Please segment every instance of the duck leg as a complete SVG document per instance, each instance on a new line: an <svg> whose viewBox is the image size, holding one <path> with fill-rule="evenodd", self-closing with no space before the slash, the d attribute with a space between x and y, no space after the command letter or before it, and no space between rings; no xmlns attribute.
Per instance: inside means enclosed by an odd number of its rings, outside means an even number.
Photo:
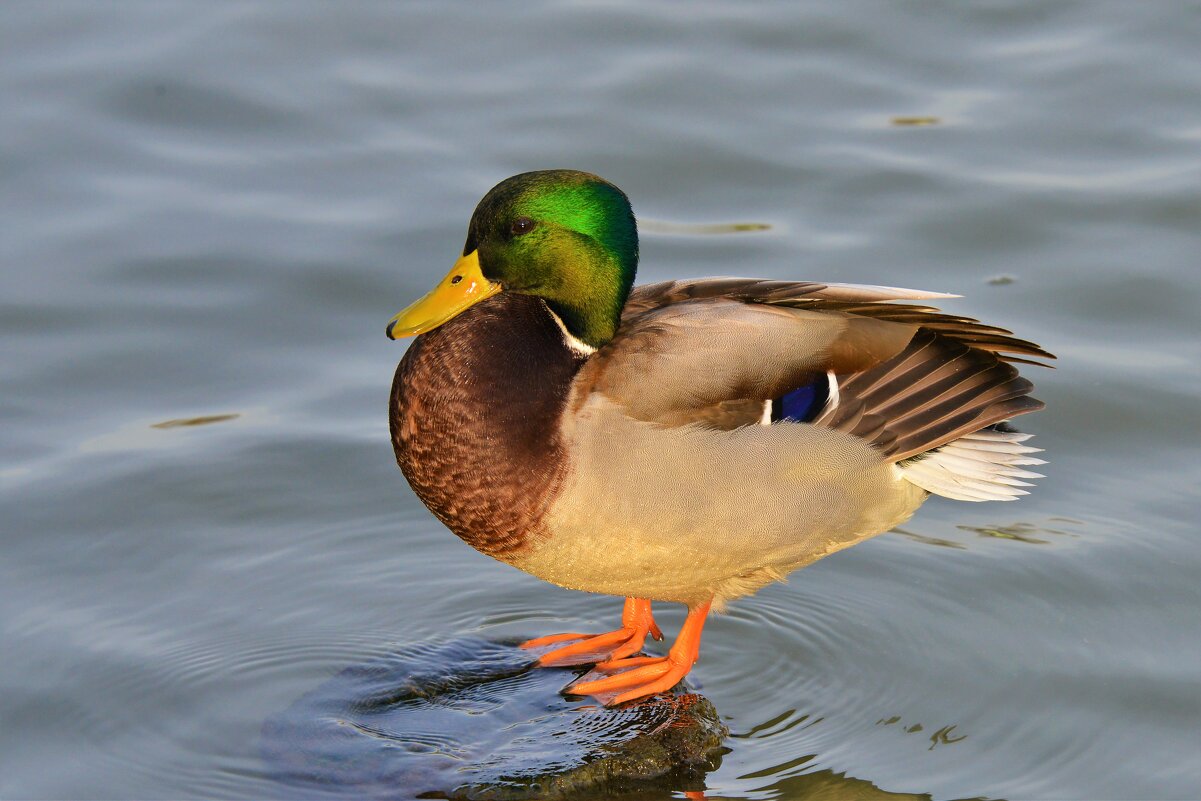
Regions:
<svg viewBox="0 0 1201 801"><path fill-rule="evenodd" d="M594 635L575 633L551 635L529 640L521 644L521 648L530 649L573 640L579 641L555 649L539 656L537 665L542 667L582 665L622 659L640 651L648 633L657 640L662 640L662 634L652 616L651 601L637 598L626 598L623 610L621 628L607 633Z"/></svg>
<svg viewBox="0 0 1201 801"><path fill-rule="evenodd" d="M669 690L687 675L698 657L701 635L711 602L691 608L678 637L666 657L648 657L616 658L597 664L589 675L566 688L566 693L594 696L608 707ZM613 675L597 679L589 678L596 673L615 673Z"/></svg>

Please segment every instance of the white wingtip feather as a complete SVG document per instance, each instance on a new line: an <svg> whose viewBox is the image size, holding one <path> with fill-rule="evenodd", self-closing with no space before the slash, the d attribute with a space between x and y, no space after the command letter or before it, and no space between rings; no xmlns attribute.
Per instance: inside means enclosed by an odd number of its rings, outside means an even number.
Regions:
<svg viewBox="0 0 1201 801"><path fill-rule="evenodd" d="M904 478L929 492L953 499L977 502L991 500L1008 501L1029 493L1019 488L1033 486L1026 479L1043 478L1042 474L1023 469L1027 466L1046 463L1028 455L1042 450L1020 444L1033 435L983 429L948 443L915 459L898 465Z"/></svg>

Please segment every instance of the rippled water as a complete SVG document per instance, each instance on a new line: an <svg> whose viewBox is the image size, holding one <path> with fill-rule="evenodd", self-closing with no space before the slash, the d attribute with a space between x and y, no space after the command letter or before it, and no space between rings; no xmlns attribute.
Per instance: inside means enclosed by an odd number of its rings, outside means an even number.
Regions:
<svg viewBox="0 0 1201 801"><path fill-rule="evenodd" d="M710 798L828 797L1196 798L1201 780L1201 534L1198 530L1201 254L1201 7L1185 3L1030 3L577 5L5 4L0 27L0 255L3 525L0 529L0 797L261 797L281 792L260 752L262 724L345 668L442 635L508 637L612 626L621 603L557 589L476 554L442 529L409 493L393 463L384 423L388 382L404 347L383 339L384 322L449 267L477 198L496 181L520 170L563 166L594 170L627 189L640 216L665 223L765 222L771 229L718 236L660 224L644 236L642 281L713 273L885 283L962 293L948 308L1005 325L1059 353L1059 369L1034 375L1049 410L1025 422L1052 462L1036 493L1016 504L930 503L905 527L816 564L710 622L695 678L731 727L730 752L707 780ZM664 606L659 621L675 632L683 611Z"/></svg>

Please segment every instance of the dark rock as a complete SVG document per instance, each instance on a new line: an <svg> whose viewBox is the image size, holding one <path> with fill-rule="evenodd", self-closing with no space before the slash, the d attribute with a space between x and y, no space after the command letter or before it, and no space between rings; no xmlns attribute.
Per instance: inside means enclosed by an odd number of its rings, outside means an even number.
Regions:
<svg viewBox="0 0 1201 801"><path fill-rule="evenodd" d="M561 696L559 690L579 675L577 670L531 668L531 654L508 643L471 638L418 646L345 670L264 724L262 751L287 797L404 799L427 798L503 801L597 797L633 799L672 790L702 790L704 774L718 766L725 731L711 702L679 685L672 691L610 710L588 699Z"/></svg>

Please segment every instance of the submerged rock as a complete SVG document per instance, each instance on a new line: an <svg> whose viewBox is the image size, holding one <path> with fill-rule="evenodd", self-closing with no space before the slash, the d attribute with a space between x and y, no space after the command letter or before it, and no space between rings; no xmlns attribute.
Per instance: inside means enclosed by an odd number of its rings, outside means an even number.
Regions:
<svg viewBox="0 0 1201 801"><path fill-rule="evenodd" d="M505 801L591 797L632 798L657 791L702 789L704 773L717 767L726 730L710 701L680 685L670 692L610 710L588 699L561 696L559 690L580 673L573 669L531 669L532 655L513 644L468 637L443 643L423 644L343 671L264 724L262 753L288 797L427 798Z"/></svg>

